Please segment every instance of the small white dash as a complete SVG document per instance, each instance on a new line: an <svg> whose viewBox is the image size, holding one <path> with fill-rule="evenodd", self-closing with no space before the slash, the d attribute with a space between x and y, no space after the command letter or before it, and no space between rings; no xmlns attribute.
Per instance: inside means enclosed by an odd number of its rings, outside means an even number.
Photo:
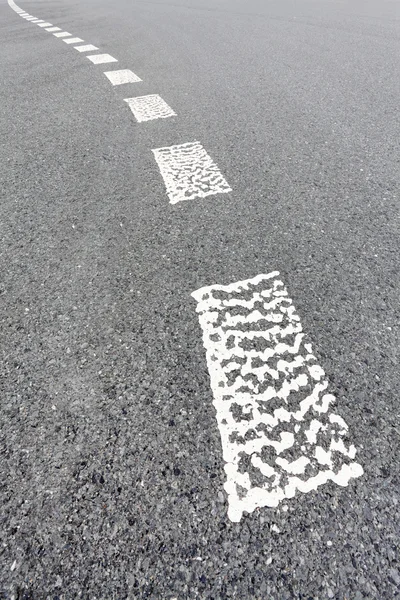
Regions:
<svg viewBox="0 0 400 600"><path fill-rule="evenodd" d="M44 29L49 32L61 31L61 28L59 27L51 27Z"/></svg>
<svg viewBox="0 0 400 600"><path fill-rule="evenodd" d="M134 73L128 69L122 69L124 70L109 71L104 73L109 80L114 86L123 84L128 83L133 83L143 81Z"/></svg>
<svg viewBox="0 0 400 600"><path fill-rule="evenodd" d="M37 24L46 22L43 20L37 20L35 23Z"/></svg>
<svg viewBox="0 0 400 600"><path fill-rule="evenodd" d="M128 104L137 121L140 122L162 118L167 118L172 116L176 116L176 114L166 102L158 95L154 94L155 95L149 95L138 97L124 99Z"/></svg>
<svg viewBox="0 0 400 600"><path fill-rule="evenodd" d="M66 37L71 36L71 34L67 32L64 31L64 32L55 33L53 34L55 37L62 38Z"/></svg>
<svg viewBox="0 0 400 600"><path fill-rule="evenodd" d="M85 41L80 38L74 37L76 38L73 38L63 39L64 42L68 44L73 44Z"/></svg>
<svg viewBox="0 0 400 600"><path fill-rule="evenodd" d="M31 22L35 24L43 22L42 20L35 18L36 19L32 19Z"/></svg>
<svg viewBox="0 0 400 600"><path fill-rule="evenodd" d="M43 28L46 27L51 27L52 25L51 23L46 22L38 24L38 26Z"/></svg>
<svg viewBox="0 0 400 600"><path fill-rule="evenodd" d="M168 196L171 204L186 200L198 198L204 198L208 196L232 191L219 169L212 159L198 141L179 145L154 149L153 153L165 183Z"/></svg>
<svg viewBox="0 0 400 600"><path fill-rule="evenodd" d="M32 21L36 19L37 18L33 16L29 16L25 18L27 19L25 20Z"/></svg>
<svg viewBox="0 0 400 600"><path fill-rule="evenodd" d="M97 47L91 44L86 44L88 45L76 46L75 45L75 49L80 52L94 51L99 49Z"/></svg>
<svg viewBox="0 0 400 600"><path fill-rule="evenodd" d="M101 64L105 63L118 62L118 60L108 54L98 54L96 55L87 56L87 58L94 64Z"/></svg>

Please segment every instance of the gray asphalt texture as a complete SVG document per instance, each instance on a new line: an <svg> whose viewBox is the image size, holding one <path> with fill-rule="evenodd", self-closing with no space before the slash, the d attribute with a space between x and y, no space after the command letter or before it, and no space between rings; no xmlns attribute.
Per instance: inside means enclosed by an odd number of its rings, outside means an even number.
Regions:
<svg viewBox="0 0 400 600"><path fill-rule="evenodd" d="M227 0L149 0L19 1L21 8L66 30L118 58L118 65L94 65L69 45L17 16L3 0L0 10L1 322L0 596L2 600L82 599L221 600L390 600L400 596L399 359L399 71L400 3L395 1ZM337 412L346 419L365 474L344 489L332 484L288 501L288 511L261 508L234 525L228 520L221 447L199 325L191 292L205 285L229 283L279 269L337 399ZM170 206L151 148L199 140L217 163L234 192ZM178 117L137 124L122 98L156 92L176 111ZM130 67L144 82L112 88L102 71Z"/></svg>

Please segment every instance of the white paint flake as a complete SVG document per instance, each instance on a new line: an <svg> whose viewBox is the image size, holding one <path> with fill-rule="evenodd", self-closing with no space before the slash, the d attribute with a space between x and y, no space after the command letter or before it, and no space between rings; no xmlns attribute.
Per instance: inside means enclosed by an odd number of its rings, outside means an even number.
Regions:
<svg viewBox="0 0 400 600"><path fill-rule="evenodd" d="M43 23L38 23L37 25L42 28L47 27L51 27L52 25L51 23L45 22Z"/></svg>
<svg viewBox="0 0 400 600"><path fill-rule="evenodd" d="M80 38L76 37L74 38L66 38L61 41L63 41L68 44L74 44L79 43L85 41Z"/></svg>
<svg viewBox="0 0 400 600"><path fill-rule="evenodd" d="M75 49L80 52L94 51L99 49L97 47L91 44L86 44L88 45L76 46L75 45Z"/></svg>
<svg viewBox="0 0 400 600"><path fill-rule="evenodd" d="M96 55L87 56L87 58L94 64L101 64L105 63L118 62L115 58L108 54L98 54Z"/></svg>
<svg viewBox="0 0 400 600"><path fill-rule="evenodd" d="M142 81L135 73L128 69L124 69L122 70L109 71L104 73L109 80L114 86L123 84L128 83L134 83Z"/></svg>
<svg viewBox="0 0 400 600"><path fill-rule="evenodd" d="M176 116L176 114L166 102L157 94L124 99L128 104L137 121L142 122L162 118L167 118L172 116Z"/></svg>
<svg viewBox="0 0 400 600"><path fill-rule="evenodd" d="M331 410L336 398L328 392L328 381L303 333L299 317L278 272L227 285L216 285L202 288L191 294L198 303L197 310L202 331L218 424L221 437L226 477L225 489L229 504L228 517L235 522L239 522L244 511L250 513L260 507L276 507L283 500L294 497L297 491L307 494L330 480L341 486L347 486L350 479L364 474L361 465L353 461L357 450L349 443L347 424Z"/></svg>
<svg viewBox="0 0 400 600"><path fill-rule="evenodd" d="M52 34L56 37L61 38L63 38L73 35L68 32L63 31L61 32Z"/></svg>
<svg viewBox="0 0 400 600"><path fill-rule="evenodd" d="M46 31L51 32L61 31L61 28L59 27L50 27L45 29Z"/></svg>
<svg viewBox="0 0 400 600"><path fill-rule="evenodd" d="M156 149L152 150L164 180L168 196L171 204L186 200L198 198L204 198L208 196L232 191L217 166L199 142L193 142Z"/></svg>

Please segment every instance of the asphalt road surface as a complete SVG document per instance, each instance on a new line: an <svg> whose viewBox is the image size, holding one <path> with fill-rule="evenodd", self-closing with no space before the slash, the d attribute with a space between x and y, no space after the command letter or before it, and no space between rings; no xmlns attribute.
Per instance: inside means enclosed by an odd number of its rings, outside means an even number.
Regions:
<svg viewBox="0 0 400 600"><path fill-rule="evenodd" d="M3 0L0 6L0 176L1 322L0 600L196 600L391 600L400 596L399 251L399 74L400 2L393 0L134 0Z"/></svg>

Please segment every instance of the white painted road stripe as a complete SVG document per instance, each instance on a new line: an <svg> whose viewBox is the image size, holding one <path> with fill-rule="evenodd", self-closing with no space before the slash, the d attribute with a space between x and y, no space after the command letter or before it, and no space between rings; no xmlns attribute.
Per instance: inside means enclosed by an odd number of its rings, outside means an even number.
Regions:
<svg viewBox="0 0 400 600"><path fill-rule="evenodd" d="M86 44L88 45L76 46L74 48L80 52L94 51L99 49L95 46L91 44Z"/></svg>
<svg viewBox="0 0 400 600"><path fill-rule="evenodd" d="M87 57L92 63L96 64L100 64L114 62L118 62L118 60L108 54L99 54L95 55L87 56Z"/></svg>
<svg viewBox="0 0 400 600"><path fill-rule="evenodd" d="M56 33L52 34L56 37L61 38L67 37L72 35L71 34L67 32L63 31L65 32Z"/></svg>
<svg viewBox="0 0 400 600"><path fill-rule="evenodd" d="M44 29L49 32L61 31L61 28L59 27L51 27Z"/></svg>
<svg viewBox="0 0 400 600"><path fill-rule="evenodd" d="M124 99L128 104L137 121L142 122L162 118L167 118L172 116L176 116L176 114L166 102L157 94Z"/></svg>
<svg viewBox="0 0 400 600"><path fill-rule="evenodd" d="M228 517L238 523L244 511L250 513L259 507L275 507L283 500L294 497L296 492L308 493L330 480L341 486L347 486L350 479L363 475L362 466L353 461L357 450L348 441L348 428L344 420L331 410L336 398L327 392L328 381L323 370L318 364L310 343L305 341L300 319L277 272L224 286L216 285L202 288L191 294L198 303L197 310L202 331L218 424L221 437L226 477L225 489L229 501Z"/></svg>
<svg viewBox="0 0 400 600"><path fill-rule="evenodd" d="M51 27L52 25L51 23L46 22L38 24L38 26L43 28L44 27Z"/></svg>
<svg viewBox="0 0 400 600"><path fill-rule="evenodd" d="M80 38L74 37L76 38L73 38L63 39L64 42L68 44L73 44L85 41Z"/></svg>
<svg viewBox="0 0 400 600"><path fill-rule="evenodd" d="M152 150L164 180L168 196L171 204L186 200L198 198L204 198L208 196L232 191L217 166L199 142L194 142Z"/></svg>
<svg viewBox="0 0 400 600"><path fill-rule="evenodd" d="M30 21L35 24L43 22L42 20L36 18L32 20Z"/></svg>
<svg viewBox="0 0 400 600"><path fill-rule="evenodd" d="M32 21L36 19L37 18L33 16L29 16L24 18L27 19L25 20Z"/></svg>
<svg viewBox="0 0 400 600"><path fill-rule="evenodd" d="M119 85L127 83L133 83L143 81L134 73L130 69L126 69L122 70L109 71L104 73L113 85Z"/></svg>

